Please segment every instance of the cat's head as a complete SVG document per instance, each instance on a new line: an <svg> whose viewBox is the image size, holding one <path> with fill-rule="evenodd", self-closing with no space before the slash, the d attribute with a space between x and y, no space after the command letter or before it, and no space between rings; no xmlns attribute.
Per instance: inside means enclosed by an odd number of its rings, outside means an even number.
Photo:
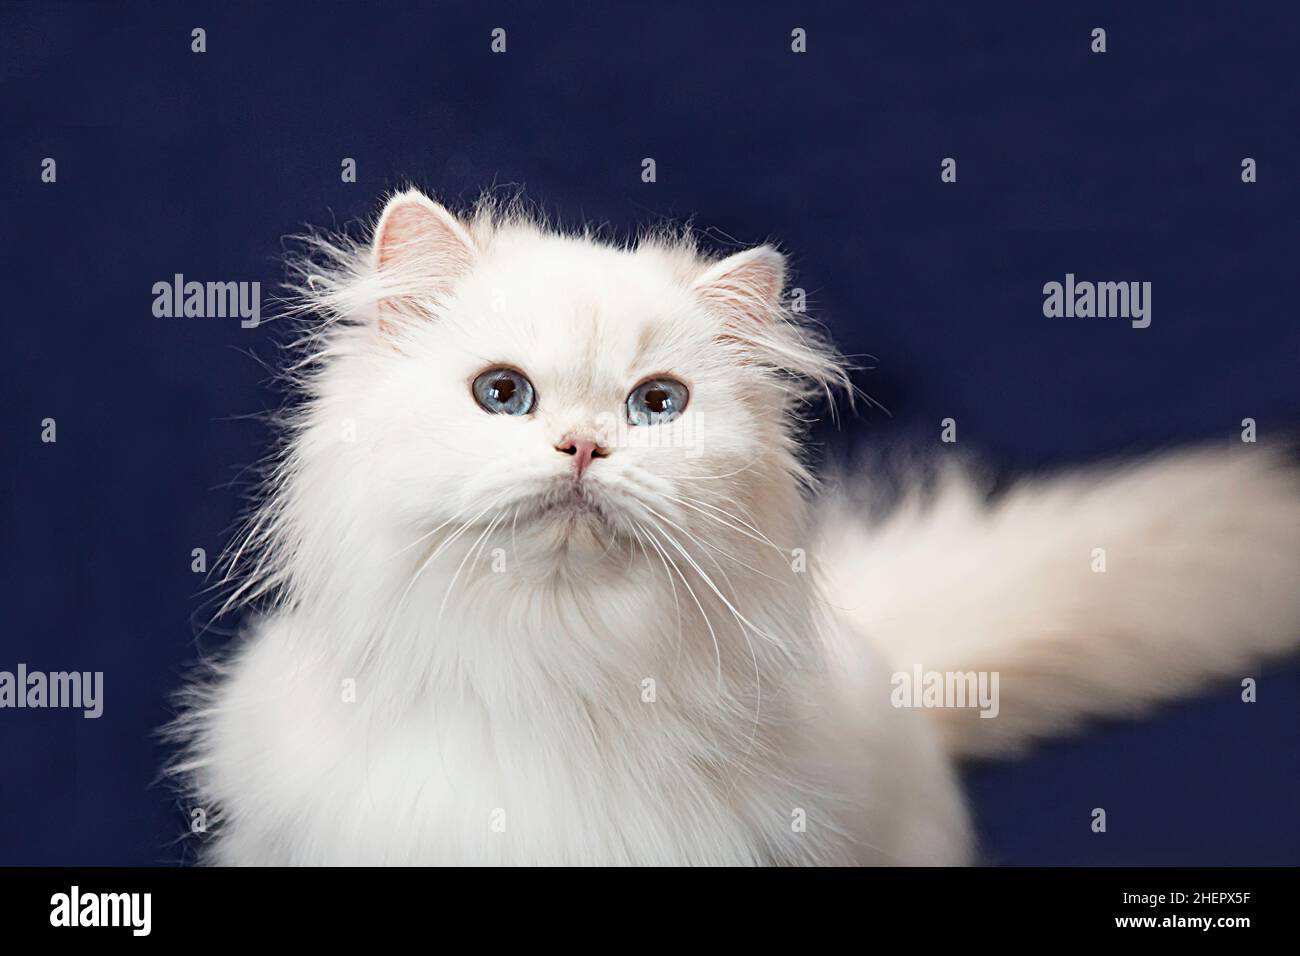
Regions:
<svg viewBox="0 0 1300 956"><path fill-rule="evenodd" d="M307 266L302 287L311 308L331 321L314 338L303 378L308 394L282 467L279 510L266 521L303 568L378 561L405 537L422 560L455 532L462 540L443 554L461 560L464 546L484 536L477 561L504 547L524 578L583 567L593 575L634 548L638 560L662 561L659 548L685 566L679 547L704 562L711 544L741 554L764 548L798 516L803 471L797 446L800 412L812 396L845 381L837 355L783 307L785 258L769 245L717 259L704 257L682 233L649 235L626 247L553 231L518 210L483 205L463 219L415 191L390 198L366 247L325 246L332 261ZM366 536L384 542L367 552Z"/></svg>

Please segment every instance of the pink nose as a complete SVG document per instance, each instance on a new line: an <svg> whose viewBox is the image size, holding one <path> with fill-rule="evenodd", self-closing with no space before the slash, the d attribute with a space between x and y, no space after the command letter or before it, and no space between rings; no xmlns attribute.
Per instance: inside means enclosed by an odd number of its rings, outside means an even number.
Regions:
<svg viewBox="0 0 1300 956"><path fill-rule="evenodd" d="M575 457L576 476L580 478L590 465L593 459L607 457L608 450L600 446L596 442L584 439L573 439L566 436L555 446L557 451Z"/></svg>

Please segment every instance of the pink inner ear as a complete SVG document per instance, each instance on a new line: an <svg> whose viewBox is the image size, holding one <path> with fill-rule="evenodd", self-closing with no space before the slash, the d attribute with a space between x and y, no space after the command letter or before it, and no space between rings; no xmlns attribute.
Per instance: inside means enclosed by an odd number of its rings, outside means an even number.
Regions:
<svg viewBox="0 0 1300 956"><path fill-rule="evenodd" d="M785 258L772 247L763 246L730 256L708 269L696 284L697 291L709 305L733 316L756 320L767 318L780 306L780 298L785 279Z"/></svg>
<svg viewBox="0 0 1300 956"><path fill-rule="evenodd" d="M386 208L376 232L374 245L377 266L382 269L408 263L422 262L426 267L449 277L456 275L470 264L472 256L472 240L464 228L447 210L418 193L407 193L392 199Z"/></svg>
<svg viewBox="0 0 1300 956"><path fill-rule="evenodd" d="M420 219L423 214L419 209L404 206L389 211L386 215L381 228L377 233L375 245L376 263L379 268L391 267L402 255L404 250L410 251L416 247L421 231Z"/></svg>
<svg viewBox="0 0 1300 956"><path fill-rule="evenodd" d="M452 214L420 193L412 191L394 197L387 205L376 230L372 250L375 266L385 286L384 298L379 302L379 322L381 330L390 330L401 313L418 314L420 302L446 289L453 280L469 269L473 262L474 248L472 237Z"/></svg>

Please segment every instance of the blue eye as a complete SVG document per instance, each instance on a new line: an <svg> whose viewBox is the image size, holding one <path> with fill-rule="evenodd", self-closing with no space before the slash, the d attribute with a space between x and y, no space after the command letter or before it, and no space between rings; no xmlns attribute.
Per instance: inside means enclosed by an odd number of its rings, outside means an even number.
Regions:
<svg viewBox="0 0 1300 956"><path fill-rule="evenodd" d="M535 393L531 382L521 373L509 368L492 368L481 373L473 382L472 389L475 399L485 411L495 414L522 415L530 413L535 405Z"/></svg>
<svg viewBox="0 0 1300 956"><path fill-rule="evenodd" d="M689 391L684 384L674 379L663 377L648 380L635 388L627 398L627 420L630 425L637 426L659 424L673 421L683 412L689 400Z"/></svg>

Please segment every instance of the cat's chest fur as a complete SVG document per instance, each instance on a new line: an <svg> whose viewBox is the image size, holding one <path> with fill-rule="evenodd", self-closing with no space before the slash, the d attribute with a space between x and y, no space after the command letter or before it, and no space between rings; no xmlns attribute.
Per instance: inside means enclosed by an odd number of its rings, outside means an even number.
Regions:
<svg viewBox="0 0 1300 956"><path fill-rule="evenodd" d="M787 864L854 861L854 854L832 840L835 797L780 751L800 751L797 743L760 740L746 749L744 733L721 738L631 694L621 708L607 700L599 706L560 695L530 713L489 707L473 696L436 695L413 706L368 697L364 680L353 684L323 660L305 660L279 637L275 621L264 623L218 690L204 754L209 768L198 776L221 809L213 856L219 862L280 864Z"/></svg>

